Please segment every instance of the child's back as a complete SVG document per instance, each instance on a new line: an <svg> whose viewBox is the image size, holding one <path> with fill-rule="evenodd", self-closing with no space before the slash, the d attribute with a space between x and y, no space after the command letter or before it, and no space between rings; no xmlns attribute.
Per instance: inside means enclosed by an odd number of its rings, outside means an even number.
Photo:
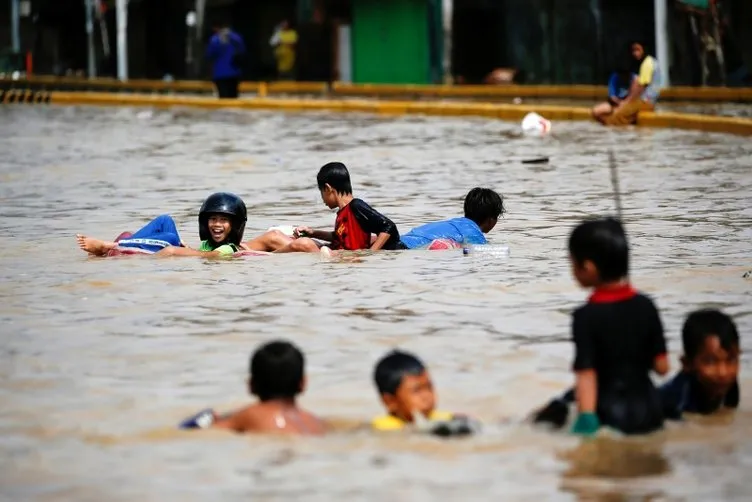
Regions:
<svg viewBox="0 0 752 502"><path fill-rule="evenodd" d="M577 354L574 364L575 371L583 369L594 369L597 377L597 413L602 425L608 425L627 433L638 433L649 432L661 427L663 422L659 397L650 377L656 357L665 356L665 344L662 327L658 312L651 299L638 293L628 285L620 289L594 292L587 304L577 309L573 316L573 331Z"/></svg>

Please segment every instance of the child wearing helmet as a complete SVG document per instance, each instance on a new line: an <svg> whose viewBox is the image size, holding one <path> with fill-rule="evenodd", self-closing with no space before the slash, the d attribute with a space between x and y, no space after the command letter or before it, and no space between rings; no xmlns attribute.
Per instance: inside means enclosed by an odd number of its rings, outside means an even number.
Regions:
<svg viewBox="0 0 752 502"><path fill-rule="evenodd" d="M80 249L96 256L111 256L137 254L151 254L159 256L228 256L244 248L241 243L247 219L247 209L242 199L232 193L220 192L211 195L205 200L199 212L199 234L202 241L198 250L187 247L180 238L174 220L168 215L160 215L134 234L125 232L112 242L104 241L78 234L76 235Z"/></svg>

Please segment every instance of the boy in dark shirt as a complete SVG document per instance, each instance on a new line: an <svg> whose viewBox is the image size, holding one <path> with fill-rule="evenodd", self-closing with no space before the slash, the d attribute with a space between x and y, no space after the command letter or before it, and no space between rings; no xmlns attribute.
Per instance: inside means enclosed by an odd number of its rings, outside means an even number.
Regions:
<svg viewBox="0 0 752 502"><path fill-rule="evenodd" d="M651 299L633 289L628 280L629 248L624 229L618 220L608 218L588 221L577 226L570 236L569 247L573 276L582 287L595 289L587 303L574 311L572 325L575 353L573 368L576 376L575 395L579 414L572 430L576 434L590 435L595 433L602 424L629 434L647 433L663 427L663 417L659 395L650 378L651 369L662 375L669 369L662 325L658 311Z"/></svg>
<svg viewBox="0 0 752 502"><path fill-rule="evenodd" d="M329 242L332 250L357 250L366 249L377 250L382 249L395 250L401 238L396 226L392 221L375 210L365 202L353 196L349 173L345 165L339 162L332 162L322 166L316 178L323 202L331 209L339 208L335 222L334 231L315 230L305 226L297 227L294 232L294 239L281 248L274 251L279 253L292 252L319 252L320 248L315 239ZM372 241L372 233L377 237Z"/></svg>
<svg viewBox="0 0 752 502"><path fill-rule="evenodd" d="M674 378L660 388L660 392L665 416L670 419L680 419L684 412L704 414L711 414L723 408L737 408L739 403L738 375L740 350L738 332L733 320L727 315L715 309L693 311L687 318L682 329L682 338L684 354L681 359L682 369Z"/></svg>

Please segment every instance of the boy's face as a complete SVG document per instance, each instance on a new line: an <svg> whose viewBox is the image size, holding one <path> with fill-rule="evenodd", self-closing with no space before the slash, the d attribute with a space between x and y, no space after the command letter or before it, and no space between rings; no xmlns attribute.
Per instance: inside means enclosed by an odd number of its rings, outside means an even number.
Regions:
<svg viewBox="0 0 752 502"><path fill-rule="evenodd" d="M696 356L690 360L683 356L682 361L684 370L695 375L703 390L709 398L720 399L724 397L738 377L740 351L738 346L732 348L728 351L723 348L717 336L711 335L706 337Z"/></svg>
<svg viewBox="0 0 752 502"><path fill-rule="evenodd" d="M570 261L572 269L572 274L581 287L586 288L597 286L599 278L597 269L592 261L586 259L583 263L578 262L575 258L570 256Z"/></svg>
<svg viewBox="0 0 752 502"><path fill-rule="evenodd" d="M426 371L418 375L405 375L402 380L399 387L394 395L386 394L382 394L382 399L389 413L409 422L413 422L413 412L420 412L423 416L428 417L435 407L436 401L433 385L428 372Z"/></svg>
<svg viewBox="0 0 752 502"><path fill-rule="evenodd" d="M212 240L215 242L222 242L228 237L231 230L231 222L228 217L221 215L210 215L208 221L208 225Z"/></svg>
<svg viewBox="0 0 752 502"><path fill-rule="evenodd" d="M320 190L322 201L331 209L338 207L338 204L336 196L336 191L327 183L321 191Z"/></svg>

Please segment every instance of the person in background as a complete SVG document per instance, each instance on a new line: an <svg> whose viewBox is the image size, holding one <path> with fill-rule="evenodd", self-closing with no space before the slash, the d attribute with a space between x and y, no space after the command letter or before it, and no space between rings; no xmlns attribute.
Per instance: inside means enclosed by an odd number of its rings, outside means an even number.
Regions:
<svg viewBox="0 0 752 502"><path fill-rule="evenodd" d="M240 67L240 58L244 55L246 50L243 38L229 27L227 23L221 22L214 26L215 33L211 38L207 47L206 54L207 59L212 65L212 74L219 98L224 99L229 98L233 99L238 97L238 87L242 71Z"/></svg>
<svg viewBox="0 0 752 502"><path fill-rule="evenodd" d="M296 46L299 38L296 30L292 28L288 20L283 20L277 27L269 43L273 47L277 65L278 78L281 80L295 80Z"/></svg>
<svg viewBox="0 0 752 502"><path fill-rule="evenodd" d="M597 121L603 123L607 117L613 113L615 108L619 106L629 94L633 82L636 74L632 73L626 62L616 69L611 75L608 82L608 101L597 104L592 110L593 118Z"/></svg>
<svg viewBox="0 0 752 502"><path fill-rule="evenodd" d="M639 42L633 42L630 46L630 53L635 62L634 67L637 77L633 81L628 95L602 122L607 125L627 125L636 123L639 111L654 111L660 92L661 76L657 60L652 56L648 55L643 44Z"/></svg>

